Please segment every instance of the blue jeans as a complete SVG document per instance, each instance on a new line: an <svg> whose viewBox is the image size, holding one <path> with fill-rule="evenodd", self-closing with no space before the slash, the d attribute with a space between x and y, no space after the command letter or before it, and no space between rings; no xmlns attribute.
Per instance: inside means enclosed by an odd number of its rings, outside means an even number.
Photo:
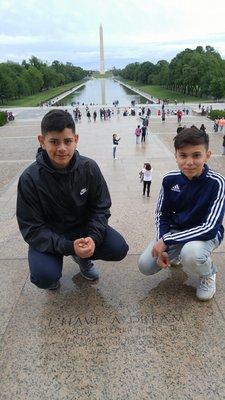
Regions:
<svg viewBox="0 0 225 400"><path fill-rule="evenodd" d="M54 282L58 281L62 275L63 259L63 255L46 253L42 253L29 246L28 255L28 259L30 271L30 276L31 282L40 288L46 289ZM123 259L126 255L129 249L128 245L122 236L115 230L109 226L108 226L106 230L105 236L103 241L100 246L96 247L95 251L91 259L94 260L99 259L107 261L119 261Z"/></svg>
<svg viewBox="0 0 225 400"><path fill-rule="evenodd" d="M212 261L211 256L213 250L219 246L219 241L217 237L207 241L193 241L186 243L180 243L168 246L167 251L171 264L180 262L183 266L183 270L188 274L196 274L200 276L211 275L217 272L216 268ZM156 260L152 255L152 249L155 243L154 239L148 245L144 251L141 255L138 262L138 266L141 272L146 275L151 275L161 271L161 268L157 265Z"/></svg>

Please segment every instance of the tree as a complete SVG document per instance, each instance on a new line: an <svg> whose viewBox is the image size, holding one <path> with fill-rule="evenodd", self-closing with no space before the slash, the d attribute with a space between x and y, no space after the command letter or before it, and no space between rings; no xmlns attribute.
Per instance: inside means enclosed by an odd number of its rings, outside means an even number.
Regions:
<svg viewBox="0 0 225 400"><path fill-rule="evenodd" d="M214 78L211 83L210 89L211 93L215 99L220 99L224 97L225 95L225 77L223 78Z"/></svg>
<svg viewBox="0 0 225 400"><path fill-rule="evenodd" d="M165 60L161 60L157 62L155 71L156 71L154 76L153 78L153 82L151 83L155 84L165 86L168 84L169 70L169 63Z"/></svg>
<svg viewBox="0 0 225 400"><path fill-rule="evenodd" d="M87 74L88 72L79 67L73 66L71 63L63 64L56 60L49 66L34 56L32 56L29 61L23 60L21 65L10 61L0 64L0 98L2 103L5 100L16 98L36 93L42 90L64 84L68 82L74 82L83 79Z"/></svg>
<svg viewBox="0 0 225 400"><path fill-rule="evenodd" d="M44 63L36 57L35 56L31 56L31 58L29 60L29 64L39 70L41 70L43 66L46 66L46 64Z"/></svg>
<svg viewBox="0 0 225 400"><path fill-rule="evenodd" d="M138 68L136 80L142 83L147 84L147 83L151 84L153 79L153 75L155 74L156 70L156 68L154 64L150 62L144 62L140 64Z"/></svg>
<svg viewBox="0 0 225 400"><path fill-rule="evenodd" d="M15 89L14 87L13 80L4 72L0 71L0 97L2 104L4 101L14 97L15 93Z"/></svg>
<svg viewBox="0 0 225 400"><path fill-rule="evenodd" d="M43 66L41 69L41 71L43 79L43 87L44 89L48 89L52 87L56 87L56 86L60 85L61 81L59 76L60 74L56 72L54 68L52 67Z"/></svg>
<svg viewBox="0 0 225 400"><path fill-rule="evenodd" d="M43 82L44 84L43 78L41 73L37 68L33 66L29 66L28 70L27 70L29 74L29 83L33 94L40 91L43 87Z"/></svg>
<svg viewBox="0 0 225 400"><path fill-rule="evenodd" d="M127 65L123 70L122 68L121 74L124 79L135 80L136 80L137 72L138 72L139 64L137 61L136 63L132 63Z"/></svg>

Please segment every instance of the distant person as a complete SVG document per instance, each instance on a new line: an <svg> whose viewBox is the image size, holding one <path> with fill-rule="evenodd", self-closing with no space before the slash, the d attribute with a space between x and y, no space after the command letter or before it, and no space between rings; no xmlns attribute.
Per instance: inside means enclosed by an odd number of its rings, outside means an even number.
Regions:
<svg viewBox="0 0 225 400"><path fill-rule="evenodd" d="M97 114L97 112L95 110L93 113L93 118L94 122L96 122Z"/></svg>
<svg viewBox="0 0 225 400"><path fill-rule="evenodd" d="M177 122L180 123L181 123L182 116L182 112L183 111L179 110L177 112Z"/></svg>
<svg viewBox="0 0 225 400"><path fill-rule="evenodd" d="M88 118L88 121L91 122L91 115L89 110L87 110L87 114L86 114Z"/></svg>
<svg viewBox="0 0 225 400"><path fill-rule="evenodd" d="M139 144L140 143L141 129L139 124L135 130L136 142L136 144Z"/></svg>
<svg viewBox="0 0 225 400"><path fill-rule="evenodd" d="M216 267L211 257L213 252L220 244L223 239L224 231L222 224L225 208L225 180L223 176L210 169L206 164L210 157L211 153L209 149L209 136L196 128L186 128L174 137L175 157L180 171L172 171L164 176L156 210L156 223L157 239L150 242L140 257L138 264L140 271L146 275L151 275L180 262L185 272L199 276L199 283L196 293L198 299L204 301L211 299L216 291Z"/></svg>
<svg viewBox="0 0 225 400"><path fill-rule="evenodd" d="M119 142L121 139L122 138L117 138L117 134L113 134L112 139L113 137L113 158L114 160L118 159L116 157L116 152Z"/></svg>
<svg viewBox="0 0 225 400"><path fill-rule="evenodd" d="M141 129L141 142L145 142L146 134L147 127L143 125Z"/></svg>
<svg viewBox="0 0 225 400"><path fill-rule="evenodd" d="M144 197L147 190L147 197L150 197L150 189L152 178L152 168L150 163L145 163L139 175L142 177L143 185L143 195Z"/></svg>
<svg viewBox="0 0 225 400"><path fill-rule="evenodd" d="M219 127L219 131L222 132L225 124L225 118L221 117L218 122Z"/></svg>
<svg viewBox="0 0 225 400"><path fill-rule="evenodd" d="M63 110L53 109L44 116L41 123L41 133L38 137L40 147L35 160L21 175L18 184L17 209L17 219L22 236L29 246L28 255L31 282L40 288L54 290L59 287L59 281L62 275L63 261L63 256L71 256L79 266L82 276L86 279L92 281L98 279L99 273L92 260L118 261L123 259L127 254L128 246L122 236L107 224L110 214L111 198L104 177L95 161L79 154L76 149L78 141L78 135L75 130L75 124L71 115Z"/></svg>
<svg viewBox="0 0 225 400"><path fill-rule="evenodd" d="M215 119L214 122L213 129L216 134L218 132L219 124L218 125L219 120L217 119Z"/></svg>
<svg viewBox="0 0 225 400"><path fill-rule="evenodd" d="M147 136L149 132L148 128L149 124L149 117L147 116L143 116L145 117L140 117L142 121L142 126L145 127L146 127L146 134Z"/></svg>
<svg viewBox="0 0 225 400"><path fill-rule="evenodd" d="M149 107L147 110L146 116L147 114L147 117L150 117L151 115L151 109Z"/></svg>
<svg viewBox="0 0 225 400"><path fill-rule="evenodd" d="M204 124L201 124L200 129L202 131L205 133L206 133L206 128Z"/></svg>
<svg viewBox="0 0 225 400"><path fill-rule="evenodd" d="M222 155L225 155L225 134L223 137L223 151Z"/></svg>

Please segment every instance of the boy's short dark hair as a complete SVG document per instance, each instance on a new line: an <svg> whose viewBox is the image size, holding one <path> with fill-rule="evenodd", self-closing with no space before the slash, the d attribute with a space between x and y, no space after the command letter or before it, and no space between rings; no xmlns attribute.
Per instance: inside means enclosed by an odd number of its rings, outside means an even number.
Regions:
<svg viewBox="0 0 225 400"><path fill-rule="evenodd" d="M44 136L53 131L61 132L66 128L70 128L74 134L76 133L74 120L73 119L70 113L61 109L54 109L50 111L43 117L41 124L41 131Z"/></svg>
<svg viewBox="0 0 225 400"><path fill-rule="evenodd" d="M190 127L192 128L186 128L181 130L174 138L174 144L175 150L182 148L187 145L197 146L198 145L204 145L207 151L209 147L209 138L208 134L202 131L195 127Z"/></svg>

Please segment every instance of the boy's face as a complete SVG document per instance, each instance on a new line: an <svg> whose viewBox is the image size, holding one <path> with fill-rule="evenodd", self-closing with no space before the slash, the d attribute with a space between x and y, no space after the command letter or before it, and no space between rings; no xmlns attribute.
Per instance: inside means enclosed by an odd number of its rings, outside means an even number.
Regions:
<svg viewBox="0 0 225 400"><path fill-rule="evenodd" d="M70 161L73 156L76 149L78 140L78 136L73 133L71 128L65 128L62 132L54 131L48 132L46 136L40 134L38 137L39 142L41 146L47 153L54 167L58 169L65 168L68 166Z"/></svg>
<svg viewBox="0 0 225 400"><path fill-rule="evenodd" d="M211 151L206 149L204 145L198 145L194 146L192 145L188 145L175 151L175 155L176 161L178 165L179 168L187 178L191 180L193 177L197 177L200 176L203 171L204 164L207 162L211 155Z"/></svg>

